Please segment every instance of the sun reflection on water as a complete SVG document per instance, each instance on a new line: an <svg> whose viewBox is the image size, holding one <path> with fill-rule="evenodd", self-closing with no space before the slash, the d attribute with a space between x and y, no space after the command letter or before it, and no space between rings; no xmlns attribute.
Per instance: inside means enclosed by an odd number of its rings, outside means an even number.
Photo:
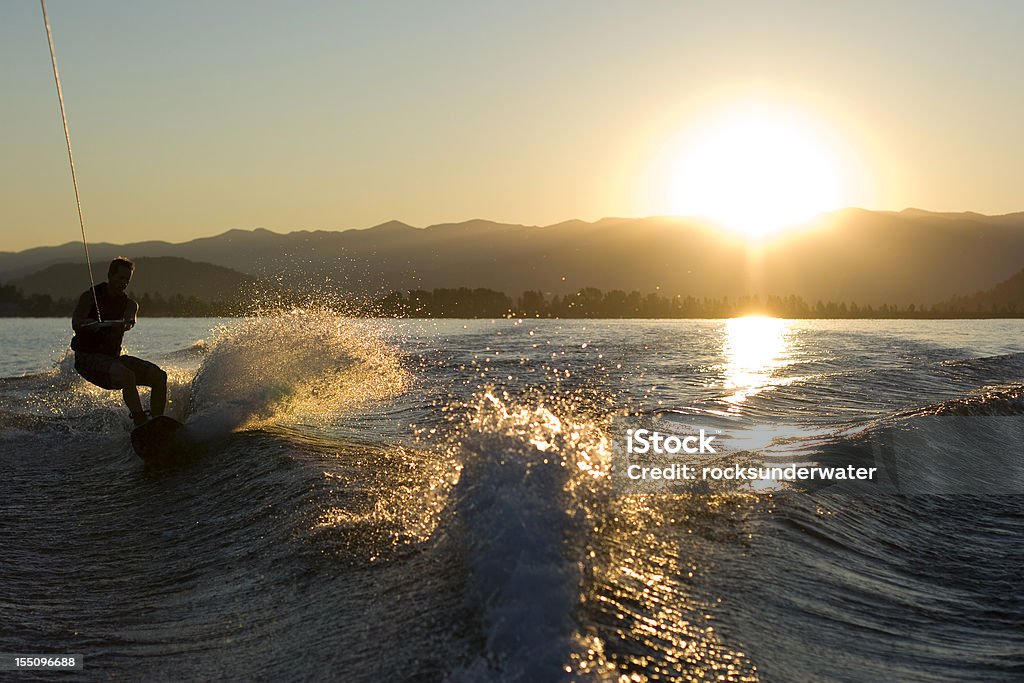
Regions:
<svg viewBox="0 0 1024 683"><path fill-rule="evenodd" d="M725 358L725 388L732 392L724 399L733 405L744 402L747 398L772 387L771 377L774 371L782 366L790 346L790 330L787 321L781 319L756 316L729 319L726 323L726 333L723 350Z"/></svg>

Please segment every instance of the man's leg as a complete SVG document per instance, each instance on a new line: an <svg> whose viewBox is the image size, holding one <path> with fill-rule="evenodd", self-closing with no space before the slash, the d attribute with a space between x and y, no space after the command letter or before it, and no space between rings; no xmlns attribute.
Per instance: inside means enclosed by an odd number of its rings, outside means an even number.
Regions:
<svg viewBox="0 0 1024 683"><path fill-rule="evenodd" d="M163 415L166 407L167 387L167 376L165 372L153 363L134 357L125 355L120 358L121 363L132 371L137 385L151 387L150 406L150 412L153 417Z"/></svg>
<svg viewBox="0 0 1024 683"><path fill-rule="evenodd" d="M145 422L146 418L137 389L137 381L135 373L121 363L114 363L111 367L110 375L112 380L117 387L121 388L124 401L130 412L133 420L137 426Z"/></svg>
<svg viewBox="0 0 1024 683"><path fill-rule="evenodd" d="M136 376L132 369L118 359L102 354L76 352L75 361L75 368L84 379L107 390L115 390L120 389L125 403L132 415L133 420L137 425L145 422L146 417L142 407L136 384Z"/></svg>
<svg viewBox="0 0 1024 683"><path fill-rule="evenodd" d="M134 383L126 385L122 390L122 395L127 407L128 407L133 419L137 426L146 421L145 415L138 392L137 387Z"/></svg>
<svg viewBox="0 0 1024 683"><path fill-rule="evenodd" d="M151 413L154 417L163 415L165 410L167 393L166 374L162 371L151 387L151 395L150 399Z"/></svg>

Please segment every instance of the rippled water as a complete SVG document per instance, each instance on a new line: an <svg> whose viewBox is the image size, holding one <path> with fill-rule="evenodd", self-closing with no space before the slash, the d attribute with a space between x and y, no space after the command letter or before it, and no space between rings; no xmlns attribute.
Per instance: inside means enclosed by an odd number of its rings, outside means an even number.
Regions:
<svg viewBox="0 0 1024 683"><path fill-rule="evenodd" d="M1024 600L1018 593L1024 553L1024 466L1017 432L983 433L993 418L1013 426L1024 412L1024 321L394 321L348 320L323 310L247 320L143 320L126 338L128 350L161 363L171 374L171 410L202 444L198 456L172 467L145 467L128 445L129 420L117 394L86 385L70 368L64 320L0 320L0 459L0 653L82 653L85 677L120 680L192 679L488 681L626 680L745 681L1015 681L1024 679ZM620 486L611 467L621 424L645 418L672 424L725 418L798 428L781 447L818 462L861 463L878 457L880 442L913 445L889 450L905 488L858 495L834 486L813 488L686 484L669 494L638 494ZM919 426L935 416L954 418L958 439L981 441L998 463L1003 489L948 488L983 466ZM779 443L742 451L747 461L770 460Z"/></svg>

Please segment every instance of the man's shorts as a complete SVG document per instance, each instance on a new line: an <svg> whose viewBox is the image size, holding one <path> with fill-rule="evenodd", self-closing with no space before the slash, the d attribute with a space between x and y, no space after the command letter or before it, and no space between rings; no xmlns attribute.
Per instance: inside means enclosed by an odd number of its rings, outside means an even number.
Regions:
<svg viewBox="0 0 1024 683"><path fill-rule="evenodd" d="M102 388L111 390L121 388L113 381L112 376L117 365L122 365L132 371L135 375L137 385L152 387L161 382L165 379L165 374L156 364L128 355L123 355L117 358L103 354L83 352L75 352L75 369L84 379Z"/></svg>

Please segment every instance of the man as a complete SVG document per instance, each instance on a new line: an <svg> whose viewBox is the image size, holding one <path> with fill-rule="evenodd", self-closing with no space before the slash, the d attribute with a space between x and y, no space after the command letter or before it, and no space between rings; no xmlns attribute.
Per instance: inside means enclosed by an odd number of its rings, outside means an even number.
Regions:
<svg viewBox="0 0 1024 683"><path fill-rule="evenodd" d="M122 340L124 332L135 326L139 305L125 294L136 265L127 258L117 257L110 263L106 282L95 286L95 297L92 289L85 291L80 297L72 317L72 326L75 333L70 346L75 352L75 369L87 381L108 390L120 389L133 421L137 427L152 417L163 415L166 401L166 373L153 363L128 355L122 355ZM143 410L137 386L151 387L150 414ZM97 316L96 301L101 309Z"/></svg>

